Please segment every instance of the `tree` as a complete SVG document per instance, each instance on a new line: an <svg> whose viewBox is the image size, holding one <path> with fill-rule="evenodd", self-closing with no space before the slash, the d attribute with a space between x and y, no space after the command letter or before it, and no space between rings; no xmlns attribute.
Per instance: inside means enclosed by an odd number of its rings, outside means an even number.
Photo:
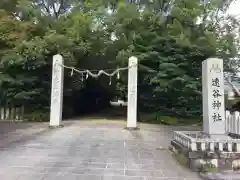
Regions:
<svg viewBox="0 0 240 180"><path fill-rule="evenodd" d="M201 115L201 62L209 57L216 56L224 59L227 65L232 58L237 56L236 48L239 47L236 40L233 35L235 33L231 25L223 24L220 26L222 22L218 22L209 21L206 17L212 16L221 10L226 10L229 3L221 5L214 3L204 7L197 1L186 1L176 1L171 3L171 10L166 16L166 11L160 14L152 13L146 10L142 14L143 23L138 25L138 29L142 28L139 32L135 30L135 37L129 42L128 47L118 54L119 59L125 59L130 55L134 54L138 56L141 64L139 74L140 82L139 86L141 97L139 100L146 111L158 112L164 115L173 115L186 117L197 116ZM149 72L141 71L142 67ZM219 32L220 30L225 34L223 35ZM233 24L236 20L232 18ZM201 20L199 20L200 17L205 17ZM228 29L227 34L225 29Z"/></svg>
<svg viewBox="0 0 240 180"><path fill-rule="evenodd" d="M148 1L144 0L139 1L93 0L82 1L70 0L16 0L0 2L0 53L1 75L0 79L1 85L1 96L13 104L25 104L32 112L40 108L43 112L48 111L51 81L52 56L58 53L64 56L64 64L79 69L89 69L96 70L126 66L128 58L133 55L139 57L139 99L141 110L155 112L163 115L168 114L180 116L195 116L201 114L201 61L209 57L216 56L224 58L226 70L235 72L239 58L238 54L239 42L236 35L239 27L235 17L225 16L227 10L232 1L212 1L205 5L199 4L199 0L177 0L173 1L159 0ZM110 99L117 94L116 86L122 97L126 94L127 73L122 73L120 81L113 79L113 83L109 87L109 77L101 77L97 80L90 78L81 82L82 75L74 73L72 77L70 71L65 70L64 99L64 112L74 109L78 110L82 101L86 102L85 97L93 104L95 102L93 90L98 92L102 103L101 106L105 106ZM81 108L87 107L86 103Z"/></svg>

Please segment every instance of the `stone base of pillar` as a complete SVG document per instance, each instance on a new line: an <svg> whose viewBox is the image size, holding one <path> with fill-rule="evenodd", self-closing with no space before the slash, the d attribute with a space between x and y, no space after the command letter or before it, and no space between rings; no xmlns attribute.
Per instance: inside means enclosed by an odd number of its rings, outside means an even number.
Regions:
<svg viewBox="0 0 240 180"><path fill-rule="evenodd" d="M50 130L51 129L62 128L65 126L62 124L58 125L49 125Z"/></svg>
<svg viewBox="0 0 240 180"><path fill-rule="evenodd" d="M136 131L141 129L138 127L125 127L124 129L131 131Z"/></svg>

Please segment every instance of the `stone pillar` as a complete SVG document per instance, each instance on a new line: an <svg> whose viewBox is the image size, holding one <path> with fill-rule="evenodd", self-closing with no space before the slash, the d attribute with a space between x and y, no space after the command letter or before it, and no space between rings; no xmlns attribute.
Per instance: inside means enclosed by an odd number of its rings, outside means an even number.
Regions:
<svg viewBox="0 0 240 180"><path fill-rule="evenodd" d="M216 135L225 134L225 114L224 93L224 86L223 65L223 60L221 59L214 58L210 58L202 62L202 85L203 107L203 124L204 132L208 134Z"/></svg>
<svg viewBox="0 0 240 180"><path fill-rule="evenodd" d="M137 129L137 91L138 67L138 59L135 57L130 57L129 59L128 82L128 98L127 117L127 129Z"/></svg>
<svg viewBox="0 0 240 180"><path fill-rule="evenodd" d="M63 95L63 87L64 73L63 60L62 56L60 55L57 55L53 56L53 61L52 76L52 80L51 99L50 118L50 127L62 127L61 120L62 122L62 113Z"/></svg>

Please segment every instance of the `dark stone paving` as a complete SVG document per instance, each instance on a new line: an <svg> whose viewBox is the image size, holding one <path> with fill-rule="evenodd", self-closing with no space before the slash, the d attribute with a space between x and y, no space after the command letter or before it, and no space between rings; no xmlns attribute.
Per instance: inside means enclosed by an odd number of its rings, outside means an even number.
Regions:
<svg viewBox="0 0 240 180"><path fill-rule="evenodd" d="M141 125L140 131L128 131L123 128L125 124L121 122L101 123L83 121L67 123L65 127L57 129L47 129L47 124L36 124L27 129L21 129L16 133L8 133L8 136L2 136L9 141L1 139L0 156L1 163L0 166L0 178L4 180L84 180L91 180L196 180L200 179L197 174L193 173L177 164L167 149L170 138L171 130L160 126L153 128L153 126Z"/></svg>

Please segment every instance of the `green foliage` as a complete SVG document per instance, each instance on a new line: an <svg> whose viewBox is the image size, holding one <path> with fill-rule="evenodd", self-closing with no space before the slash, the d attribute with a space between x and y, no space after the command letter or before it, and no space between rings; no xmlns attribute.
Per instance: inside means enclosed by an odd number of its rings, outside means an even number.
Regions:
<svg viewBox="0 0 240 180"><path fill-rule="evenodd" d="M171 1L159 0L147 1L143 0L139 1L93 0L82 1L68 0L49 0L45 1L37 0L11 0L0 2L0 75L1 97L10 103L23 104L29 111L37 111L48 112L51 82L52 56L58 53L64 56L64 64L74 66L80 69L101 69L114 68L118 66L126 66L129 56L136 55L139 59L139 108L148 113L161 114L161 118L155 121L173 124L178 121L167 117L192 117L201 115L201 62L209 57L216 56L224 58L226 68L235 70L238 59L239 40L237 42L236 29L239 25L235 18L225 15L231 0L224 2L212 1L205 6L200 5L198 0L181 0ZM81 103L89 97L89 103L98 106L93 97L100 98L101 106L106 106L106 102L114 96L126 96L127 73L121 74L121 80L113 80L112 86L108 86L109 78L101 77L97 82L91 78L81 83L79 75L70 76L70 72L66 70L64 78L64 111L71 108L71 112L78 111ZM228 24L219 20L220 19L228 20ZM236 65L231 67L229 62Z"/></svg>
<svg viewBox="0 0 240 180"><path fill-rule="evenodd" d="M24 115L24 117L27 121L38 122L45 122L49 121L50 113L43 112L39 111L35 111L31 113L29 113Z"/></svg>
<svg viewBox="0 0 240 180"><path fill-rule="evenodd" d="M189 165L188 160L188 159L183 153L179 152L180 153L174 153L173 156L180 165L186 168L188 168L188 163Z"/></svg>
<svg viewBox="0 0 240 180"><path fill-rule="evenodd" d="M179 118L175 117L167 116L163 116L158 113L154 113L146 114L142 113L141 116L140 114L142 122L157 124L171 125L175 125L179 124Z"/></svg>
<svg viewBox="0 0 240 180"><path fill-rule="evenodd" d="M177 118L176 117L164 116L157 116L156 118L158 123L159 122L162 124L171 125L175 125L179 123Z"/></svg>

